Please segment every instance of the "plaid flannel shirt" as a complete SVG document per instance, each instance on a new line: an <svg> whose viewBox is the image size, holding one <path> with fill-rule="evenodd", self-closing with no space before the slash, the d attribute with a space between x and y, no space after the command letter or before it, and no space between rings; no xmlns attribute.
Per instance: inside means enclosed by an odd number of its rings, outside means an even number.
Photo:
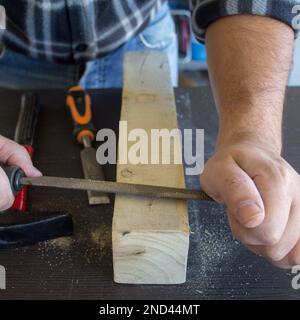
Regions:
<svg viewBox="0 0 300 320"><path fill-rule="evenodd" d="M205 32L208 26L219 18L232 15L241 14L247 14L265 16L271 17L287 24L295 29L295 36L298 32L298 28L294 28L293 19L297 17L297 11L300 12L300 0L190 0L190 6L192 14L192 21L193 29L198 40L204 42L205 38ZM299 8L295 8L298 4Z"/></svg>
<svg viewBox="0 0 300 320"><path fill-rule="evenodd" d="M128 40L143 30L154 17L165 0L27 0L0 0L0 4L6 9L6 30L0 33L0 41L2 45L35 58L64 63L71 63L90 60L106 54L116 49ZM292 13L293 6L300 4L300 0L190 0L190 6L192 14L192 24L196 37L201 41L205 41L205 31L209 24L224 16L239 14L250 14L268 16L272 17L292 26L292 20L296 13Z"/></svg>

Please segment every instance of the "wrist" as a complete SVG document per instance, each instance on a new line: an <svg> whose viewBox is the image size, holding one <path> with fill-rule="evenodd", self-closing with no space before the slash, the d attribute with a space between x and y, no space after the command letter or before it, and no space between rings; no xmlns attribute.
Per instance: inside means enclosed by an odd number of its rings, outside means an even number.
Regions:
<svg viewBox="0 0 300 320"><path fill-rule="evenodd" d="M272 110L267 109L268 106L264 104L254 104L246 103L239 106L232 106L224 108L221 108L219 126L219 131L217 143L217 147L235 144L246 143L268 150L276 155L280 155L282 150L282 107L271 108Z"/></svg>
<svg viewBox="0 0 300 320"><path fill-rule="evenodd" d="M270 135L266 133L263 133L259 131L251 130L236 130L238 129L224 130L220 129L216 145L216 150L226 147L234 145L240 145L238 144L252 146L263 149L277 156L281 156L282 147L282 143L281 134L274 135Z"/></svg>

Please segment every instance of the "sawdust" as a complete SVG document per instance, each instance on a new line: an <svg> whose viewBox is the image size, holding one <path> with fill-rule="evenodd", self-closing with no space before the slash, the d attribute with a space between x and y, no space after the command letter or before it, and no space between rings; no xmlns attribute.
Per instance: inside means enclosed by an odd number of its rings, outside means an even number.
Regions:
<svg viewBox="0 0 300 320"><path fill-rule="evenodd" d="M220 213L220 207L214 204L210 205L199 205L199 203L191 202L189 206L191 228L190 243L190 248L189 265L192 266L189 271L188 279L193 279L189 281L200 283L200 284L196 291L200 295L211 289L213 290L217 289L219 284L214 282L216 274L222 274L222 270L231 266L234 262L233 257L235 256L240 244L236 241L233 238L226 220L227 220L225 210Z"/></svg>
<svg viewBox="0 0 300 320"><path fill-rule="evenodd" d="M100 226L95 229L92 230L90 234L89 244L87 244L86 248L84 255L85 258L88 263L96 262L98 261L99 262L104 258L110 255L111 255L111 226L110 228L105 224L101 224Z"/></svg>
<svg viewBox="0 0 300 320"><path fill-rule="evenodd" d="M41 256L45 262L52 266L56 266L64 264L67 260L71 261L75 257L83 258L87 264L96 263L100 263L102 259L111 255L111 229L112 228L103 223L96 228L83 228L90 230L87 234L79 231L72 237L64 237L45 242L39 244L39 251L41 252ZM79 250L73 250L74 246L76 246Z"/></svg>
<svg viewBox="0 0 300 320"><path fill-rule="evenodd" d="M74 242L74 238L70 237L62 237L60 238L59 238L52 240L47 243L49 246L56 247L63 249L68 249Z"/></svg>
<svg viewBox="0 0 300 320"><path fill-rule="evenodd" d="M74 238L70 237L63 237L45 242L39 244L39 250L41 254L42 259L51 267L55 267L63 265L66 261L71 262L72 259L70 253L71 246L72 246L74 242Z"/></svg>
<svg viewBox="0 0 300 320"><path fill-rule="evenodd" d="M101 226L91 232L91 238L93 243L99 246L101 250L104 250L111 245L111 229L106 226L107 225L103 224Z"/></svg>
<svg viewBox="0 0 300 320"><path fill-rule="evenodd" d="M38 249L40 253L40 255L43 261L49 265L49 267L56 267L64 265L67 261L67 263L71 263L72 261L72 257L70 253L71 242L68 236L66 239L62 238L60 238L53 240L45 242L39 243Z"/></svg>
<svg viewBox="0 0 300 320"><path fill-rule="evenodd" d="M194 290L199 297L203 298L211 291L215 292L222 289L222 278L219 282L217 275L221 275L225 273L229 273L237 268L236 261L240 244L233 239L228 225L225 210L220 210L220 205L191 201L189 204L189 213L191 230L187 282L185 285L186 290ZM106 264L112 264L111 224L106 222L106 218L99 218L99 216L78 210L81 213L77 215L74 208L74 223L75 229L73 237L67 237L49 241L40 245L41 258L52 267L58 266L71 265L75 263L88 264L99 266ZM192 177L188 179L188 187L193 188L199 187L199 181L198 177ZM234 293L228 291L228 298ZM77 203L72 205L75 206L81 206ZM245 281L246 288L248 281ZM245 273L248 269L249 268L245 268ZM195 283L199 284L195 287Z"/></svg>

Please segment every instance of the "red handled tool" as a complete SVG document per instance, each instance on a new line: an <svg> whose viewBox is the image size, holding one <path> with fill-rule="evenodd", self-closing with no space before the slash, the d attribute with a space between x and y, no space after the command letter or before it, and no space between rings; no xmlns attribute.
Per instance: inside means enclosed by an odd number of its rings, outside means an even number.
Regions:
<svg viewBox="0 0 300 320"><path fill-rule="evenodd" d="M15 135L14 140L19 144L24 146L24 147L32 159L34 151L33 146L33 139L37 121L38 113L37 99L35 93L29 92L22 95L20 111L15 131ZM24 187L21 191L17 193L15 197L15 201L12 208L19 211L26 212L27 210L27 187Z"/></svg>

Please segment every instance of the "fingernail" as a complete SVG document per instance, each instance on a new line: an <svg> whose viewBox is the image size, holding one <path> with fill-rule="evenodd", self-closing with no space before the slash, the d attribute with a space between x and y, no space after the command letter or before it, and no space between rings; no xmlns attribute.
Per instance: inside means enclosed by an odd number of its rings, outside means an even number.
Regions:
<svg viewBox="0 0 300 320"><path fill-rule="evenodd" d="M38 169L34 168L33 168L30 173L31 176L33 177L37 177L42 176L42 174Z"/></svg>
<svg viewBox="0 0 300 320"><path fill-rule="evenodd" d="M237 210L237 217L239 222L243 225L248 228L252 228L256 227L261 223L262 211L261 207L255 202L250 200L251 201L247 201L241 202Z"/></svg>

